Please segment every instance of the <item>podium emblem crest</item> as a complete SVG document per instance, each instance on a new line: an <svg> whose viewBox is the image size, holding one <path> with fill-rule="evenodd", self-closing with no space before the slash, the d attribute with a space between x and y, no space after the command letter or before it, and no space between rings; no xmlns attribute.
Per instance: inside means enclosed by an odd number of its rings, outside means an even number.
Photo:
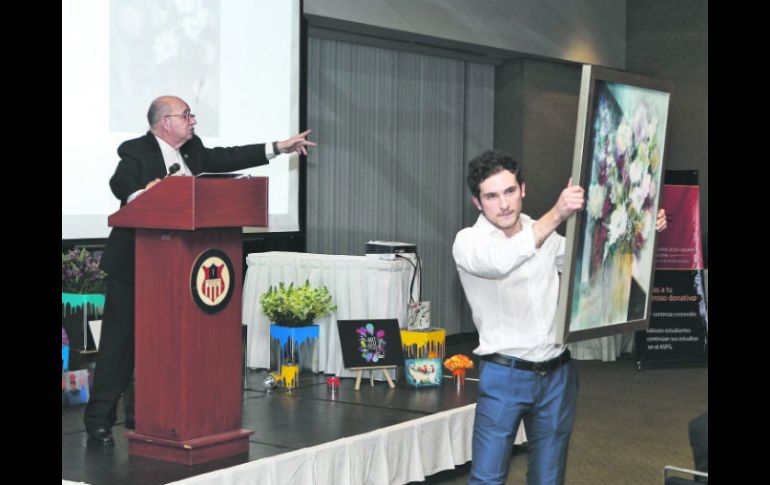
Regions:
<svg viewBox="0 0 770 485"><path fill-rule="evenodd" d="M232 263L224 252L214 249L205 250L196 260L191 271L191 290L193 298L197 306L206 313L215 313L223 309L229 301L234 289L233 280L234 272Z"/></svg>

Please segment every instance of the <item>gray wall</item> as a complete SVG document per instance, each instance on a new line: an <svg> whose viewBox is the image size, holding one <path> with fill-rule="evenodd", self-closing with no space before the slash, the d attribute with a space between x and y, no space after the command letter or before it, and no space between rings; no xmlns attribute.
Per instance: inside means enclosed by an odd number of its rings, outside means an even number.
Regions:
<svg viewBox="0 0 770 485"><path fill-rule="evenodd" d="M526 186L524 212L537 219L553 206L561 190L565 187L571 172L573 155L581 72L580 65L526 59L508 61L496 70L495 103L495 148L506 151L522 163Z"/></svg>
<svg viewBox="0 0 770 485"><path fill-rule="evenodd" d="M517 54L576 62L597 64L620 69L625 68L625 1L618 0L406 0L304 0L304 15L314 25L347 32L359 33L381 38L395 38L416 45L431 45L464 52L482 53L497 58L505 58Z"/></svg>
<svg viewBox="0 0 770 485"><path fill-rule="evenodd" d="M707 2L703 0L628 0L626 71L671 81L674 85L665 158L667 169L699 171L701 188L701 221L703 235L708 233L708 53ZM580 65L563 62L527 59L506 60L496 68L495 95L495 147L508 152L523 162L527 189L525 212L537 218L552 206L570 175L573 155L581 72Z"/></svg>
<svg viewBox="0 0 770 485"><path fill-rule="evenodd" d="M698 170L701 189L701 222L704 238L708 231L708 4L707 0L627 0L627 71L672 81L675 86L671 100L670 124L666 151L666 169L689 170Z"/></svg>
<svg viewBox="0 0 770 485"><path fill-rule="evenodd" d="M416 242L426 260L425 298L434 301L434 324L445 327L449 334L474 329L461 293L450 251L455 231L474 222L477 214L464 183L464 168L468 160L491 145L508 152L523 161L527 187L525 212L537 218L552 206L571 172L581 72L580 62L592 62L674 82L666 164L668 169L696 169L700 171L703 233L707 233L708 153L707 1L695 0L647 0L570 2L486 1L482 2L305 0L305 12L312 28L309 76L309 124L321 146L309 156L308 207L308 251L362 254L366 239L384 239ZM497 20L488 19L492 8L532 44L507 44L501 49L493 40L476 38L484 27L499 34L505 30ZM593 35L594 42L552 38L557 26L593 31L611 15L615 30ZM586 52L605 52L598 61L544 52L537 45L550 43ZM624 55L605 54L620 48ZM357 44L388 46L386 50ZM432 54L424 57L409 51ZM325 199L336 193L334 202ZM494 68L476 62L496 64Z"/></svg>

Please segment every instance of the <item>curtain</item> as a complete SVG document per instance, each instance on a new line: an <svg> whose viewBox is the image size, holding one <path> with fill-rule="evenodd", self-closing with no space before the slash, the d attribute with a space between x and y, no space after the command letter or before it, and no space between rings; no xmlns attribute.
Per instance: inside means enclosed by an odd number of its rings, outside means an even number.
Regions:
<svg viewBox="0 0 770 485"><path fill-rule="evenodd" d="M464 180L464 168L468 160L493 144L494 66L310 37L308 57L308 128L315 130L311 137L319 146L309 152L307 176L307 250L314 253L363 255L367 241L379 240L415 243L422 261L422 300L431 301L431 325L443 328L450 334L475 330L468 312L463 310L464 298L451 254L455 234L464 226L463 215L471 201Z"/></svg>

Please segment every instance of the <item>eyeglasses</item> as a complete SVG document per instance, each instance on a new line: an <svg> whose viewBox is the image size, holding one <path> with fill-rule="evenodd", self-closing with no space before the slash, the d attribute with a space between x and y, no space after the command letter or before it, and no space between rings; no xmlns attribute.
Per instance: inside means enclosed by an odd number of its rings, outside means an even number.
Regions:
<svg viewBox="0 0 770 485"><path fill-rule="evenodd" d="M191 118L196 118L196 115L191 113L184 113L182 114L177 114L167 115L163 116L166 118L171 117L182 117L186 119L189 122Z"/></svg>

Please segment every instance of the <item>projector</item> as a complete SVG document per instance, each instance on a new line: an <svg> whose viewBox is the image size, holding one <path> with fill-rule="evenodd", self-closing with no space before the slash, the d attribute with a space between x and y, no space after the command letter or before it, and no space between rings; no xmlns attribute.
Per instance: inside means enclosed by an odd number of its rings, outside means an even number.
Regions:
<svg viewBox="0 0 770 485"><path fill-rule="evenodd" d="M398 254L408 253L415 254L417 249L416 244L400 242L386 241L370 241L366 243L365 252L367 256L373 256L385 259L395 259L395 255Z"/></svg>
<svg viewBox="0 0 770 485"><path fill-rule="evenodd" d="M420 302L421 276L422 267L417 254L417 248L416 244L410 243L387 241L370 241L366 243L366 257L392 261L396 260L398 255L399 257L407 260L413 269L412 273L410 286L407 295L408 301Z"/></svg>

